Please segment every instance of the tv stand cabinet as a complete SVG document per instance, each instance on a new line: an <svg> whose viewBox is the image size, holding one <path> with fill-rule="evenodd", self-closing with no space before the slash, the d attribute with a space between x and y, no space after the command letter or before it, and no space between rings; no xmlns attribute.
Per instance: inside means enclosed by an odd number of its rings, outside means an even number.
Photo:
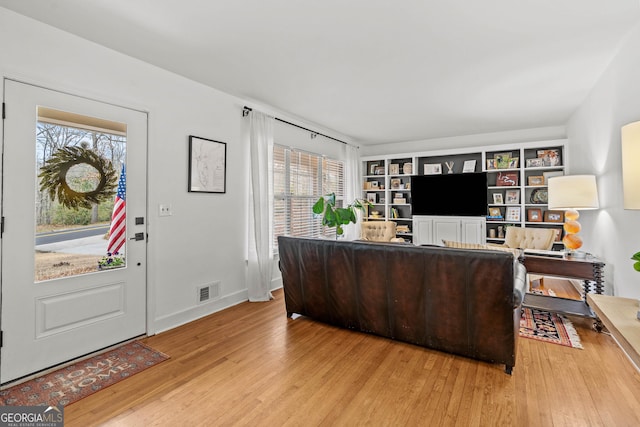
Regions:
<svg viewBox="0 0 640 427"><path fill-rule="evenodd" d="M414 245L443 245L443 240L482 244L486 243L486 219L482 217L432 216L413 215L414 236Z"/></svg>

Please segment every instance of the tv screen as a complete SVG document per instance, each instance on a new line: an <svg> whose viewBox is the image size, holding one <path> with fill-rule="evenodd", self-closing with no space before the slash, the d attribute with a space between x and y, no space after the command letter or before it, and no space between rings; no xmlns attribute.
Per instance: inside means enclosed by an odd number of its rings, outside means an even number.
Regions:
<svg viewBox="0 0 640 427"><path fill-rule="evenodd" d="M420 175L412 176L411 183L411 197L412 215L473 216L485 216L487 211L487 172L476 173L449 174L437 175Z"/></svg>

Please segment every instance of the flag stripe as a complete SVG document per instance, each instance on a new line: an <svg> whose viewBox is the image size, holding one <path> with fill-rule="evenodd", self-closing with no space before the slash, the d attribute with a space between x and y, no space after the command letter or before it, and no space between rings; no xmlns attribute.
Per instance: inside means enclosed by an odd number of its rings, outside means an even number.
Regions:
<svg viewBox="0 0 640 427"><path fill-rule="evenodd" d="M117 253L124 244L126 240L126 187L126 177L125 168L123 164L120 176L112 215L109 236L109 240L107 248L107 252L112 254Z"/></svg>

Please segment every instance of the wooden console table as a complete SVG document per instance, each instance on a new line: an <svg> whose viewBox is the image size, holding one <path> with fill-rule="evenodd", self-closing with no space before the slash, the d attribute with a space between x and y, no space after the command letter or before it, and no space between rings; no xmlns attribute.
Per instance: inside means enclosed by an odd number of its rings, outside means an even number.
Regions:
<svg viewBox="0 0 640 427"><path fill-rule="evenodd" d="M637 313L640 308L638 300L634 299L604 295L590 294L587 297L587 302L599 318L630 358L635 364L636 368L640 369L640 320L637 319Z"/></svg>
<svg viewBox="0 0 640 427"><path fill-rule="evenodd" d="M523 306L548 311L593 318L596 318L585 299L592 289L595 294L602 294L604 289L604 278L603 269L605 264L597 258L589 255L585 258L558 257L531 255L525 253L520 261L524 264L528 273L532 273L578 279L582 280L584 292L583 298L579 300L527 293L523 301ZM598 322L594 327L599 330L600 326Z"/></svg>

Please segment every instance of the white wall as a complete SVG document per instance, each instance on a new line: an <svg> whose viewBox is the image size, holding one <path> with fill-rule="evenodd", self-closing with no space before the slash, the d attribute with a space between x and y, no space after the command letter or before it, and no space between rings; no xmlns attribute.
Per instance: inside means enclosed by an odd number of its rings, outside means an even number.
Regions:
<svg viewBox="0 0 640 427"><path fill-rule="evenodd" d="M624 210L622 195L620 128L627 123L640 120L640 25L625 40L613 60L587 98L568 123L568 137L571 150L571 174L587 173L597 175L601 210L582 212L580 221L583 226L584 249L602 257L607 264L606 273L607 292L621 297L640 298L640 274L633 269L630 257L640 250L640 210Z"/></svg>
<svg viewBox="0 0 640 427"><path fill-rule="evenodd" d="M148 280L151 299L151 332L165 330L247 299L245 279L247 230L248 143L246 138L248 122L241 114L244 101L53 28L0 8L0 72L2 76L149 112L148 195L148 218L149 230L148 253ZM227 142L227 194L187 193L188 143L189 134ZM213 281L221 281L221 300L202 305L196 305L196 287ZM162 204L172 204L173 217L158 217L158 206Z"/></svg>

